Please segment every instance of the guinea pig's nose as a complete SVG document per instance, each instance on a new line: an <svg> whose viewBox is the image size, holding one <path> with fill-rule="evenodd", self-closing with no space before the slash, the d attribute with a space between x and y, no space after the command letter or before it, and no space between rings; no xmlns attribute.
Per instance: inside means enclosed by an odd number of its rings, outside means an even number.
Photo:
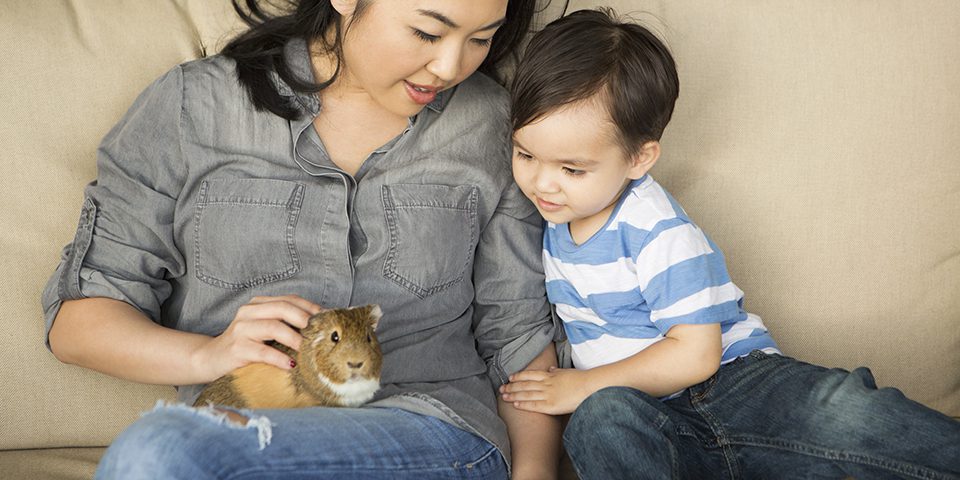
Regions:
<svg viewBox="0 0 960 480"><path fill-rule="evenodd" d="M348 367L356 369L360 368L363 366L363 362L355 362L357 363L351 362L347 362Z"/></svg>

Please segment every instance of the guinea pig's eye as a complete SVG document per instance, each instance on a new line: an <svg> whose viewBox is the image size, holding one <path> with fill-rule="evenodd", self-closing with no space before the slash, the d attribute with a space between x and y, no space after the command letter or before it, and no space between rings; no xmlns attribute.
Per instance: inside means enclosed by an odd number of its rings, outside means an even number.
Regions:
<svg viewBox="0 0 960 480"><path fill-rule="evenodd" d="M368 343L372 342L372 338L368 333L367 338Z"/></svg>
<svg viewBox="0 0 960 480"><path fill-rule="evenodd" d="M338 332L334 331L331 335L331 341L334 343L338 343L340 339Z"/></svg>

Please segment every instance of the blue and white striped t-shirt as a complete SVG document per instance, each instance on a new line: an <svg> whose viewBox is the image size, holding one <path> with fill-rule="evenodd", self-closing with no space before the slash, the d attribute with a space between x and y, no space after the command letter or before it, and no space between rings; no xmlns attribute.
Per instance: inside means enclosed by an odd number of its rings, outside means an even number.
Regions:
<svg viewBox="0 0 960 480"><path fill-rule="evenodd" d="M647 174L628 186L604 227L580 246L573 242L567 224L549 224L545 230L543 252L547 294L564 324L571 345L574 367L588 369L622 360L661 340L671 327L678 324L721 323L723 353L722 363L729 362L756 349L778 354L776 345L759 317L744 311L742 307L743 293L729 278L723 255L712 241L689 219L677 201Z"/></svg>

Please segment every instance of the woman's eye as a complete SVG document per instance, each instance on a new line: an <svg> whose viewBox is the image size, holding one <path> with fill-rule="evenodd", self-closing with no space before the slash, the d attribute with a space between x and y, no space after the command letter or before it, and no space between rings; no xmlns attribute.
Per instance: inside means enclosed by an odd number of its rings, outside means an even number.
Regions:
<svg viewBox="0 0 960 480"><path fill-rule="evenodd" d="M472 42L477 45L481 47L489 47L492 43L492 38L488 38L484 39L471 39Z"/></svg>
<svg viewBox="0 0 960 480"><path fill-rule="evenodd" d="M334 331L331 335L331 341L334 343L338 343L340 339L338 332Z"/></svg>
<svg viewBox="0 0 960 480"><path fill-rule="evenodd" d="M414 34L422 40L428 43L434 43L439 40L439 36L429 34L415 28L411 30L413 30Z"/></svg>

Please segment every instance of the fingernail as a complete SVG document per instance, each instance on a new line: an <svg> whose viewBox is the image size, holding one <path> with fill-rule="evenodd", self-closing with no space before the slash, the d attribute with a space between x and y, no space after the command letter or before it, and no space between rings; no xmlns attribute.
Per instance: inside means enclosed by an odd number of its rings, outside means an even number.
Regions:
<svg viewBox="0 0 960 480"><path fill-rule="evenodd" d="M295 368L297 364L296 361L291 359L289 364L290 366L290 368Z"/></svg>

